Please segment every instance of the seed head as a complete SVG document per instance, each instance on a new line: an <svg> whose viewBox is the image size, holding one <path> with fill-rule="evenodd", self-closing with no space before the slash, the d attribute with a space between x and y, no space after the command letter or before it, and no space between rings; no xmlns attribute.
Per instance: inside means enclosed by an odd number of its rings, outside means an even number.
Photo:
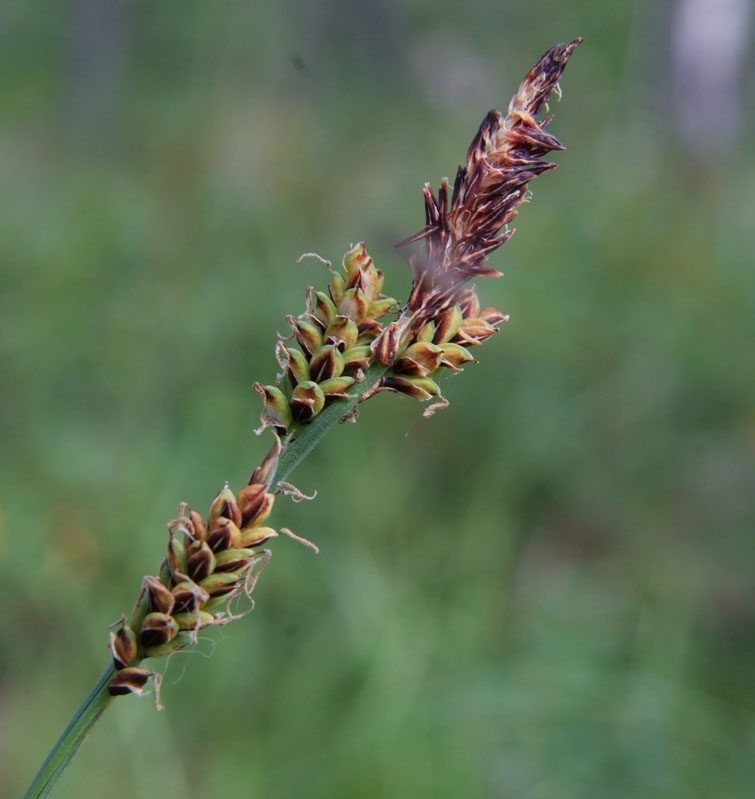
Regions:
<svg viewBox="0 0 755 799"><path fill-rule="evenodd" d="M426 223L422 230L397 245L401 246L424 240L425 254L415 254L410 261L415 278L409 300L394 328L387 328L372 345L373 355L382 363L390 365L429 320L437 321L462 301L468 281L479 276L500 276L499 272L486 265L488 255L511 237L514 231L505 227L516 217L518 207L524 199L529 181L556 165L542 158L550 151L564 149L562 144L546 130L551 118L538 120L537 116L554 90L571 54L582 41L576 40L550 48L526 76L509 104L506 116L493 109L487 114L469 148L465 165L459 166L449 201L449 181L443 178L436 196L428 182L424 188ZM479 343L495 328L495 322L484 320L492 327L489 331L478 323L464 341Z"/></svg>

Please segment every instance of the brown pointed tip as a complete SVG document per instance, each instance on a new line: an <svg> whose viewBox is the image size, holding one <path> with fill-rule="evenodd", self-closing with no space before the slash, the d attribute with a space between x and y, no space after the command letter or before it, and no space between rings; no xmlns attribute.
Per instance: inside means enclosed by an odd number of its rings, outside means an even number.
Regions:
<svg viewBox="0 0 755 799"><path fill-rule="evenodd" d="M547 64L550 70L554 72L557 80L565 68L568 61L576 48L582 43L583 39L579 37L567 43L561 43L553 47L545 53L541 60L541 64Z"/></svg>
<svg viewBox="0 0 755 799"><path fill-rule="evenodd" d="M537 65L531 70L531 74L537 72L539 67L543 72L553 71L557 71L559 76L575 49L582 43L583 39L580 37L567 43L560 43L550 48L541 58Z"/></svg>
<svg viewBox="0 0 755 799"><path fill-rule="evenodd" d="M509 113L514 109L524 110L531 115L536 115L547 101L559 80L573 51L581 44L582 39L578 38L566 43L560 43L548 49L528 73L509 107Z"/></svg>
<svg viewBox="0 0 755 799"><path fill-rule="evenodd" d="M583 41L583 37L579 37L567 43L559 43L548 50L544 56L544 58L549 57L555 61L564 62L568 60L573 52Z"/></svg>

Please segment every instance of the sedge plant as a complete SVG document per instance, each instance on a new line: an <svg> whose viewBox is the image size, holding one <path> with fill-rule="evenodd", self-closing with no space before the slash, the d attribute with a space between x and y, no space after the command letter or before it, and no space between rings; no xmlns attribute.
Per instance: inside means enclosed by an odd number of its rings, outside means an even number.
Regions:
<svg viewBox="0 0 755 799"><path fill-rule="evenodd" d="M329 274L326 290L307 289L305 312L287 318L292 334L278 339L274 352L280 370L274 383L254 385L263 402L259 432L271 428L275 442L247 481L236 493L227 484L214 499L206 517L182 502L177 518L169 523L167 551L156 575L144 576L133 610L109 629L110 663L57 742L26 793L27 799L48 796L89 730L117 696L143 693L150 682L159 709L160 673L146 663L196 644L200 630L239 619L237 598L251 595L261 571L270 558L268 544L282 533L308 544L285 527L269 525L276 498L283 493L301 497L286 478L335 423L356 419L360 405L380 391L398 392L428 404L425 417L448 405L438 382L444 371L459 372L474 360L474 350L499 330L508 317L492 307L482 307L471 280L501 274L488 265L488 256L515 233L509 227L534 178L555 166L543 156L564 146L546 130L551 118L538 118L552 93L560 93L558 81L580 39L551 47L527 74L504 114L492 109L484 119L452 184L444 178L435 194L429 183L424 186L425 226L397 246L424 243L409 259L414 279L408 299L403 304L384 292L384 276L362 242L350 248L338 270L325 261Z"/></svg>

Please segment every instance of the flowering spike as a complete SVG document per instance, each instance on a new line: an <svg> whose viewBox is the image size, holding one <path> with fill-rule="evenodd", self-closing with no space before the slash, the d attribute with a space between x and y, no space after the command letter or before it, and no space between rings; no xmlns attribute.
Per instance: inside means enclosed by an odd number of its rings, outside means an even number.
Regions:
<svg viewBox="0 0 755 799"><path fill-rule="evenodd" d="M443 368L458 371L474 359L469 351L495 333L508 317L491 307L481 308L476 292L467 283L476 276L496 276L501 273L487 265L487 257L514 233L508 226L525 198L529 181L555 166L543 157L564 147L546 128L550 120L536 119L579 41L551 48L527 75L504 115L494 110L486 115L452 184L442 179L436 195L429 184L424 186L425 227L403 243L424 241L424 254L409 258L414 277L409 298L394 321L380 321L399 304L382 293L384 277L361 242L345 254L341 271L326 263L331 275L327 293L308 288L305 313L286 317L299 347L287 346L291 338L279 337L275 355L282 372L276 385L253 384L263 400L262 428L273 427L275 443L236 497L227 485L214 500L206 519L183 503L169 527L168 548L157 577L146 577L129 619L120 619L108 635L115 673L109 685L110 694L140 693L151 676L158 691L160 676L138 666L142 658L165 656L196 642L198 630L239 617L230 608L238 595L250 596L260 572L270 558L270 551L258 548L281 533L310 546L314 545L284 528L264 527L279 492L302 498L284 479L300 452L287 449L301 438L311 442L337 418L337 403L342 402L341 420L357 418L358 402L387 389L424 401L433 400L423 413L427 417L448 404L435 379ZM321 427L304 427L326 408ZM347 392L364 382L359 394Z"/></svg>
<svg viewBox="0 0 755 799"><path fill-rule="evenodd" d="M572 53L582 39L551 48L528 73L511 102L506 117L497 111L488 112L469 148L466 165L459 168L450 199L448 182L443 180L436 197L427 183L424 190L426 223L423 229L397 246L421 240L425 242L425 255L411 258L414 280L409 302L397 324L400 338L413 338L427 320L437 318L465 297L465 285L471 278L481 275L498 276L498 272L486 266L487 256L510 237L513 231L498 232L512 220L520 203L524 200L529 181L555 165L540 159L549 151L564 147L544 129L548 121L538 122L536 116L554 89ZM386 329L372 347L376 357L381 363L390 364L392 348L380 340L397 335L394 330Z"/></svg>

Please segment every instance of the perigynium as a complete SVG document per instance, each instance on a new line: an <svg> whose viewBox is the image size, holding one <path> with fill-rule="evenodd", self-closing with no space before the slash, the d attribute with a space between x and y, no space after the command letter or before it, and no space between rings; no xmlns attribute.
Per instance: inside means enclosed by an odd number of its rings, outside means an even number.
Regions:
<svg viewBox="0 0 755 799"><path fill-rule="evenodd" d="M87 732L114 696L143 692L151 679L159 706L159 673L144 667L143 660L162 657L194 644L201 629L225 624L244 615L235 599L249 597L271 552L263 546L281 533L308 543L284 527L267 526L277 495L298 493L285 478L335 422L356 419L359 405L380 391L400 392L420 401L431 401L426 416L447 405L438 380L445 370L456 374L475 359L472 351L497 332L508 316L491 307L482 307L471 279L501 274L486 264L489 255L515 233L509 228L533 178L556 166L543 157L564 147L546 130L551 118L537 118L554 91L569 58L581 39L551 47L527 74L503 115L494 109L486 115L451 186L444 177L435 195L428 183L424 188L426 222L421 230L397 246L424 242L424 250L410 256L414 283L404 304L383 292L384 276L362 242L348 249L338 270L325 261L329 274L326 291L308 287L304 313L286 318L292 334L278 339L274 352L280 370L274 382L253 386L263 399L259 433L272 428L275 442L246 484L235 493L226 485L218 494L205 517L182 502L178 517L169 523L167 551L156 575L144 576L134 609L111 627L109 640L112 662L51 752L25 796L47 796Z"/></svg>

